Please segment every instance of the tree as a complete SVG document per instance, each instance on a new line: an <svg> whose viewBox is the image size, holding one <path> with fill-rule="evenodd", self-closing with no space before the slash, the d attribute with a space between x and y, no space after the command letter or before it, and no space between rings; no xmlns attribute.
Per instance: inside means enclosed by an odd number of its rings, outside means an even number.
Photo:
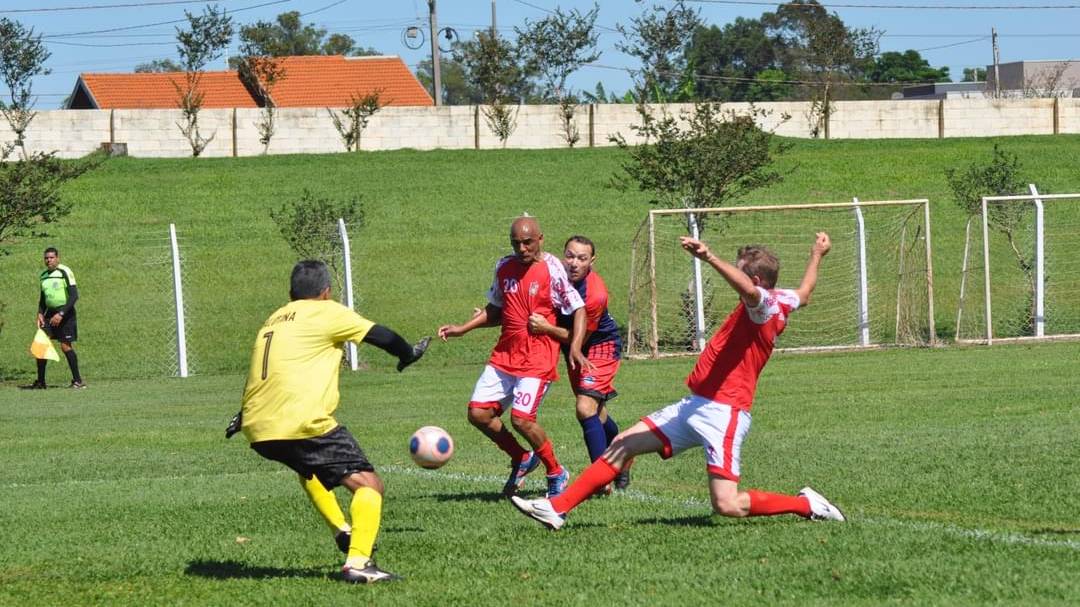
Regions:
<svg viewBox="0 0 1080 607"><path fill-rule="evenodd" d="M615 44L618 50L638 59L641 63L641 70L636 79L643 100L660 102L685 100L693 90L688 87L692 74L686 51L687 41L702 24L699 12L686 6L683 0L677 0L673 7L654 6L639 17L633 18L629 27L619 24L615 27L623 36L623 41Z"/></svg>
<svg viewBox="0 0 1080 607"><path fill-rule="evenodd" d="M51 54L44 45L40 34L35 36L32 28L26 28L20 22L0 17L0 81L6 86L9 97L7 101L0 99L0 111L15 135L16 139L12 144L6 145L0 153L0 160L7 159L14 147L20 147L24 159L29 158L25 146L25 133L36 114L33 110L32 81L35 76L48 74L52 71L43 66Z"/></svg>
<svg viewBox="0 0 1080 607"><path fill-rule="evenodd" d="M215 133L205 139L199 131L198 116L202 106L204 94L198 87L206 65L219 57L230 42L233 34L232 19L215 5L207 5L201 15L196 16L185 10L188 25L186 29L177 27L178 52L184 72L184 82L173 82L178 94L178 103L183 115L183 123L177 125L188 140L194 157L198 157L208 144L213 140Z"/></svg>
<svg viewBox="0 0 1080 607"><path fill-rule="evenodd" d="M877 50L880 32L872 28L866 29L848 28L836 13L830 14L815 0L793 0L781 5L776 12L763 14L762 20L772 35L780 39L785 50L783 61L784 71L810 83L809 97L811 102L810 118L812 136L827 135L827 127L838 85L859 79L867 70Z"/></svg>
<svg viewBox="0 0 1080 607"><path fill-rule="evenodd" d="M987 78L987 73L985 68L964 68L961 82L986 82Z"/></svg>
<svg viewBox="0 0 1080 607"><path fill-rule="evenodd" d="M515 28L518 38L518 48L524 59L524 68L527 73L536 74L542 81L541 95L546 100L552 100L559 104L563 138L571 148L581 138L574 119L577 107L577 98L566 84L568 77L582 66L598 59L601 53L595 49L599 37L594 25L600 8L595 4L593 9L584 14L575 9L565 14L559 7L549 16L535 22L525 21L525 29Z"/></svg>
<svg viewBox="0 0 1080 607"><path fill-rule="evenodd" d="M869 81L879 83L915 83L950 82L949 67L934 68L915 50L908 50L902 53L891 51L882 53L875 58L869 68L866 76Z"/></svg>
<svg viewBox="0 0 1080 607"><path fill-rule="evenodd" d="M41 227L55 222L69 214L73 204L62 196L63 186L101 164L106 156L100 152L76 161L63 161L51 153L36 152L12 161L0 162L0 245L8 243L11 239L23 237L44 236Z"/></svg>
<svg viewBox="0 0 1080 607"><path fill-rule="evenodd" d="M629 145L622 136L613 137L612 141L627 154L620 173L615 176L614 185L623 188L635 183L639 190L650 193L650 202L669 208L696 208L724 206L752 191L782 181L782 175L771 167L775 154L783 153L789 146L774 144L772 132L757 127L756 120L766 113L754 108L748 115L721 111L719 103L698 102L692 112L681 112L679 117L663 112L657 114L646 106L638 105L643 125L630 127L646 142L636 146Z"/></svg>
<svg viewBox="0 0 1080 607"><path fill-rule="evenodd" d="M165 58L161 59L156 59L149 62L140 63L134 67L134 72L139 73L157 73L180 72L185 70L182 66L170 58Z"/></svg>
<svg viewBox="0 0 1080 607"><path fill-rule="evenodd" d="M946 168L945 176L956 203L970 218L982 215L982 197L1025 194L1027 181L1022 175L1022 166L1018 156L1002 149L995 143L990 160L987 164L973 163L964 168ZM1029 296L1033 298L1035 286L1034 259L1020 250L1016 240L1021 226L1032 207L1024 204L987 204L987 225L1005 236L1016 259L1017 265L1027 278L1031 289ZM1029 329L1033 327L1034 318L1028 318Z"/></svg>
<svg viewBox="0 0 1080 607"><path fill-rule="evenodd" d="M361 137L372 116L382 108L381 97L381 90L376 90L365 95L355 94L351 96L350 107L343 109L340 114L327 108L331 116L333 123L348 151L360 151Z"/></svg>
<svg viewBox="0 0 1080 607"><path fill-rule="evenodd" d="M778 99L782 94L791 92L788 86L786 90L770 84L760 84L754 81L764 76L767 80L785 80L782 62L785 50L783 40L771 35L762 20L739 17L720 28L716 26L700 27L695 30L688 53L689 59L699 76L696 85L696 96L700 99L731 101L769 101Z"/></svg>
<svg viewBox="0 0 1080 607"><path fill-rule="evenodd" d="M517 110L508 104L514 100L523 98L530 89L526 75L513 44L494 33L483 31L477 33L475 39L454 46L454 58L464 66L467 82L481 93L481 98L486 105L483 110L486 122L490 129L500 140L504 146L516 127Z"/></svg>
<svg viewBox="0 0 1080 607"><path fill-rule="evenodd" d="M275 118L276 114L275 103L273 99L273 90L276 86L286 75L286 69L276 57L249 55L251 49L245 47L240 50L243 54L238 65L238 71L241 78L250 89L258 92L263 101L259 121L255 123L260 136L259 140L263 147L263 154L267 153L269 144L276 130Z"/></svg>
<svg viewBox="0 0 1080 607"><path fill-rule="evenodd" d="M327 30L308 23L302 23L300 11L290 11L278 15L274 22L261 21L240 27L239 36L241 43L251 50L252 54L262 56L333 55L379 55L374 49L358 47L354 39L347 35L336 33L327 38Z"/></svg>
<svg viewBox="0 0 1080 607"><path fill-rule="evenodd" d="M478 104L483 102L483 97L481 92L470 84L466 76L465 67L452 56L440 56L442 95L444 105L463 105ZM433 90L433 79L432 62L429 58L421 61L417 66L416 75L418 79L427 90Z"/></svg>
<svg viewBox="0 0 1080 607"><path fill-rule="evenodd" d="M365 214L360 195L347 200L335 200L314 195L305 189L299 200L284 204L278 210L271 210L270 214L280 233L299 259L318 259L326 263L332 271L338 292L344 292L341 288L343 245L338 232L338 220L343 219L348 226L357 230L365 225Z"/></svg>

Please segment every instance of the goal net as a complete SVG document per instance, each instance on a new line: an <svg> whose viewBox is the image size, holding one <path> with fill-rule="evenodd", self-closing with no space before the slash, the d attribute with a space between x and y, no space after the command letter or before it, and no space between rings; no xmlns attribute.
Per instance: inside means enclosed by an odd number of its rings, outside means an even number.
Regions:
<svg viewBox="0 0 1080 607"><path fill-rule="evenodd" d="M807 350L931 344L934 337L928 200L911 200L685 210L653 210L643 222L633 241L627 348L629 357L654 357L697 353L738 302L733 291L711 267L696 260L680 248L679 237L698 233L717 256L733 261L739 247L750 244L765 245L779 257L781 269L777 287L794 289L799 285L816 231L828 232L834 245L822 264L811 306L799 311L780 339L777 348Z"/></svg>
<svg viewBox="0 0 1080 607"><path fill-rule="evenodd" d="M1075 254L1080 248L1080 194L1039 195L1032 185L1033 195L989 197L983 199L983 212L969 221L965 242L955 339L959 342L991 343L997 341L1055 338L1080 338L1080 261Z"/></svg>

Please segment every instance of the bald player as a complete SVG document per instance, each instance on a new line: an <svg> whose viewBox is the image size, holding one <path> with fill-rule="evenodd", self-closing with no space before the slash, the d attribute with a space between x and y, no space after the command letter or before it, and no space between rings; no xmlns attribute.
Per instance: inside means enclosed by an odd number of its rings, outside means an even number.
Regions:
<svg viewBox="0 0 1080 607"><path fill-rule="evenodd" d="M544 236L536 217L523 216L513 220L510 231L510 242L513 252L497 261L486 307L463 324L439 326L438 334L443 340L464 335L476 328L501 326L500 336L476 385L468 405L468 420L510 457L511 471L503 490L504 495L512 497L524 483L526 476L542 462L547 472L547 497L562 494L569 480L569 473L556 458L551 442L537 419L538 410L551 382L556 379L560 344L549 335L532 332L529 327L530 314L539 314L554 325L557 313L573 317L573 326L569 349L569 365L592 368L581 350L586 331L586 313L583 300L570 283L562 262L556 257L543 251ZM501 415L509 407L512 427L530 444L531 450L524 449L502 422Z"/></svg>

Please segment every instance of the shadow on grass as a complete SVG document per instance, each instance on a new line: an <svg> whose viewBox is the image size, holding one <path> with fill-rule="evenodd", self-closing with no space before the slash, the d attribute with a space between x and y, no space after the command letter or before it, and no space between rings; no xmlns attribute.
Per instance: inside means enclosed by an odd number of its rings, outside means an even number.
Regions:
<svg viewBox="0 0 1080 607"><path fill-rule="evenodd" d="M469 492L465 493L455 493L433 494L429 496L441 502L471 502L475 501L486 502L492 502L505 501L508 499L500 492Z"/></svg>
<svg viewBox="0 0 1080 607"><path fill-rule="evenodd" d="M1080 529L1064 528L1039 528L1031 531L1031 533L1041 535L1080 535Z"/></svg>
<svg viewBox="0 0 1080 607"><path fill-rule="evenodd" d="M699 515L670 518L655 518L641 519L635 522L639 524L654 525L663 525L681 527L712 527L723 523L719 523L709 515Z"/></svg>
<svg viewBox="0 0 1080 607"><path fill-rule="evenodd" d="M190 561L184 571L186 575L215 579L255 579L278 578L328 578L328 569L324 567L316 568L288 568L253 566L235 561L199 560Z"/></svg>

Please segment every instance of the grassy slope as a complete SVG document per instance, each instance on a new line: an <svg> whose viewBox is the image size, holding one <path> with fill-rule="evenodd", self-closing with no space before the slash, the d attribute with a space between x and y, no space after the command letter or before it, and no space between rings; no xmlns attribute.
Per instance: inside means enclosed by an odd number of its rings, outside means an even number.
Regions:
<svg viewBox="0 0 1080 607"><path fill-rule="evenodd" d="M0 392L0 490L5 495L0 513L0 604L212 605L366 603L411 605L654 604L768 604L1074 604L1080 600L1080 578L1075 577L1080 523L1075 507L1080 410L1075 399L1080 344L891 351L813 356L779 355L765 372L744 457L745 486L792 492L808 482L846 508L850 524L809 524L790 517L741 521L710 518L700 450L664 463L652 456L637 462L631 492L583 505L562 532L553 535L524 519L497 495L506 466L493 447L466 424L462 407L479 367L418 365L402 376L382 370L344 377L341 421L353 428L389 486L379 555L384 566L409 577L399 585L356 589L330 581L341 557L289 473L249 452L242 440L222 441L221 430L233 409L241 377L99 382L88 391ZM627 363L613 411L624 423L682 395L681 381L692 360ZM432 422L446 427L458 441L455 459L441 471L424 472L409 464L404 444L412 429ZM560 455L575 472L586 463L565 382L558 383L546 403L544 418Z"/></svg>
<svg viewBox="0 0 1080 607"><path fill-rule="evenodd" d="M540 216L553 251L568 233L587 232L600 246L600 267L613 293L613 311L624 319L629 242L647 207L640 192L619 192L605 187L623 156L615 149L532 151L405 151L343 155L190 160L117 159L69 188L78 209L53 231L52 239L78 275L85 300L80 304L83 363L89 378L154 376L169 356L170 283L165 269L147 262L164 259L167 223L178 223L187 266L190 348L196 370L202 373L237 372L246 365L250 336L265 316L285 299L287 272L294 258L276 232L268 212L307 189L332 198L364 195L369 226L354 236L361 307L367 315L413 336L430 332L440 323L460 320L483 298L494 259L506 250L507 225L522 210ZM932 199L939 329L947 335L953 320L964 218L947 196L942 170L988 156L992 139L797 142L779 166L792 171L783 184L751 196L746 202L814 202L925 197ZM7 326L0 339L0 378L28 378L31 368L25 354L36 295L34 280L44 240L14 244L13 255L0 260L0 301L7 304ZM1031 178L1045 191L1079 191L1080 136L1010 138L998 141L1024 158ZM468 339L432 358L449 363L476 359L489 347L488 339Z"/></svg>

